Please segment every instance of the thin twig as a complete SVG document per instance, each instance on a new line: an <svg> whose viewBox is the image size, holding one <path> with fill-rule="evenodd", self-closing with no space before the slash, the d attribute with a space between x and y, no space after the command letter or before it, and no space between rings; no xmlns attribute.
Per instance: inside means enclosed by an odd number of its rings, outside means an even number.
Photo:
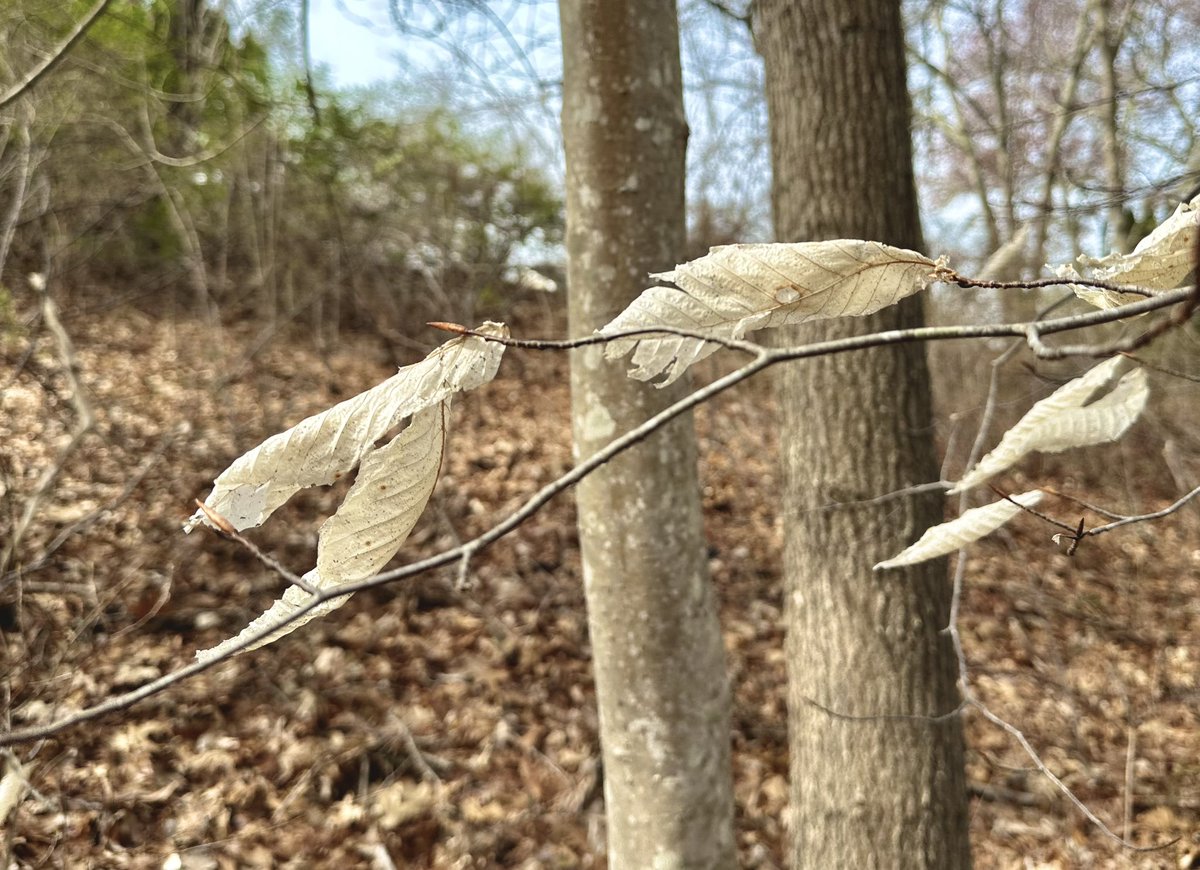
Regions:
<svg viewBox="0 0 1200 870"><path fill-rule="evenodd" d="M999 392L999 374L1002 368L1017 352L1021 346L1020 342L1014 341L998 356L991 361L988 386L979 425L965 464L968 469L974 467L982 454L995 414ZM968 674L966 660L957 626L965 577L966 547L958 550L952 584L950 607L947 626L942 630L950 636L958 662L960 687L965 697L968 690ZM970 491L964 490L958 497L958 512L961 516L970 506ZM1039 318L1064 302L1066 297L1038 314Z"/></svg>
<svg viewBox="0 0 1200 870"><path fill-rule="evenodd" d="M764 346L752 342L715 335L708 332L665 326L649 327L609 332L600 332L574 339L523 339L483 333L456 323L440 321L430 321L426 325L444 331L459 335L473 336L510 347L539 350L567 350L637 338L649 340L665 335L691 339L738 351L754 356L765 350Z"/></svg>
<svg viewBox="0 0 1200 870"><path fill-rule="evenodd" d="M852 722L906 721L927 724L940 724L960 716L972 704L966 700L961 701L955 708L945 713L932 715L918 714L872 714L862 715L850 714L838 711L824 705L808 697L803 697L804 702L835 719Z"/></svg>
<svg viewBox="0 0 1200 870"><path fill-rule="evenodd" d="M1071 357L1106 357L1119 354L1126 355L1146 346L1163 334L1179 325L1179 320L1175 317L1163 317L1149 329L1135 336L1103 344L1050 346L1041 341L1042 330L1035 324L1030 324L1026 332L1026 340L1032 350L1039 358L1049 360L1059 360Z"/></svg>
<svg viewBox="0 0 1200 870"><path fill-rule="evenodd" d="M1009 494L994 485L989 484L989 488L1003 499L1015 505L1024 511L1033 515L1047 523L1051 524L1068 532L1073 535L1078 534L1078 526L1068 524L1040 512L1034 508L1023 504L1017 501Z"/></svg>
<svg viewBox="0 0 1200 870"><path fill-rule="evenodd" d="M423 751L419 748L411 731L405 722L390 709L388 715L390 727L396 732L408 755L410 760L425 781L440 783L442 778L433 767Z"/></svg>
<svg viewBox="0 0 1200 870"><path fill-rule="evenodd" d="M944 491L954 486L952 481L935 481L901 488L881 495L863 499L836 502L805 509L800 513L810 513L820 511L829 511L876 505L913 495Z"/></svg>
<svg viewBox="0 0 1200 870"><path fill-rule="evenodd" d="M1126 351L1121 354L1144 367L1174 377L1186 380L1193 382L1200 383L1200 375L1195 375L1170 368L1150 361L1135 355L1131 352Z"/></svg>
<svg viewBox="0 0 1200 870"><path fill-rule="evenodd" d="M97 2L58 46L51 51L41 63L30 70L23 79L14 85L0 97L0 109L4 109L23 94L31 90L65 58L71 50L86 34L113 0L97 0Z"/></svg>
<svg viewBox="0 0 1200 870"><path fill-rule="evenodd" d="M1047 493L1072 502L1090 511L1113 520L1124 519L1129 515L1119 514L1079 498L1062 492L1054 488L1047 486L1043 486L1039 488Z"/></svg>
<svg viewBox="0 0 1200 870"><path fill-rule="evenodd" d="M1180 841L1180 836L1161 844L1152 846L1139 846L1129 841L1112 831L1071 789L1066 783L1051 771L1021 730L993 712L979 700L973 699L972 704L983 716L1009 734L1021 747L1037 768L1076 808L1083 815L1105 835L1127 849L1142 853L1158 851L1169 847Z"/></svg>
<svg viewBox="0 0 1200 870"><path fill-rule="evenodd" d="M1192 490L1167 507L1159 511L1135 516L1124 517L1113 522L1084 531L1083 536L1096 536L1126 525L1158 519L1177 511L1200 493L1200 486Z"/></svg>
<svg viewBox="0 0 1200 870"><path fill-rule="evenodd" d="M318 589L302 576L296 574L288 569L272 556L264 552L252 542L241 535L235 527L227 519L197 498L194 503L205 516L210 526L220 535L236 542L241 545L267 567L288 581L311 595L316 596L320 594Z"/></svg>
<svg viewBox="0 0 1200 870"><path fill-rule="evenodd" d="M1137 737L1137 727L1132 724L1127 724L1127 744L1125 774L1124 803L1124 825L1123 836L1128 839L1132 830L1134 806L1134 795L1136 780Z"/></svg>
<svg viewBox="0 0 1200 870"><path fill-rule="evenodd" d="M1071 278L1051 278L1031 280L1001 281L971 278L955 274L947 282L966 288L995 289L1015 289L1024 290L1075 285L1113 292L1152 298L1160 292L1137 286L1116 284L1106 281L1079 277Z"/></svg>
<svg viewBox="0 0 1200 870"><path fill-rule="evenodd" d="M47 329L54 338L67 381L76 418L67 442L58 452L52 464L45 469L33 491L27 498L21 515L11 531L7 543L0 552L0 576L5 575L21 541L35 515L39 505L63 470L68 460L94 425L94 416L79 377L79 365L73 344L58 315L58 309L44 284L41 288L42 298L42 317Z"/></svg>
<svg viewBox="0 0 1200 870"><path fill-rule="evenodd" d="M1004 802L1016 804L1020 806L1045 808L1047 801L1043 796L1034 793L1018 791L989 784L975 783L968 783L968 793L985 801L992 802Z"/></svg>

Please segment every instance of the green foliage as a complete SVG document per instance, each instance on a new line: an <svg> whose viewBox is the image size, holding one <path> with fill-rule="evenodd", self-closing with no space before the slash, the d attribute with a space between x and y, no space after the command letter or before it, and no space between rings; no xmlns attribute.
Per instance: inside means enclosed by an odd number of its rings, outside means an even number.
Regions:
<svg viewBox="0 0 1200 870"><path fill-rule="evenodd" d="M254 32L234 33L212 0L149 0L115 4L55 74L53 84L25 98L43 202L27 202L13 250L13 262L31 260L47 231L56 233L57 269L73 275L72 285L124 285L133 293L169 282L182 301L269 316L309 311L323 322L372 322L382 315L398 330L431 314L467 316L479 300L503 301L505 269L524 244L555 245L562 239L561 201L556 191L514 146L473 136L445 109L389 115L362 98L321 88L316 113L310 108L303 84ZM50 4L31 10L36 36L23 29L18 16L0 11L0 52L11 48L8 69L0 63L0 85L14 79L73 19ZM0 201L12 180L16 153L0 149Z"/></svg>
<svg viewBox="0 0 1200 870"><path fill-rule="evenodd" d="M19 334L21 330L16 315L14 301L12 293L6 285L0 283L0 337L11 338Z"/></svg>

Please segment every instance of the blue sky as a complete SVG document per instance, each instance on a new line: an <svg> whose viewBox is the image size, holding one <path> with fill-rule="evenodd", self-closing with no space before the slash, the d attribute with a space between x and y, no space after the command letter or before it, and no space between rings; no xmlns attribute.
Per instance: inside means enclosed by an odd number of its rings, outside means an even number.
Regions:
<svg viewBox="0 0 1200 870"><path fill-rule="evenodd" d="M314 63L328 67L338 87L352 87L394 78L398 71L395 54L403 48L404 42L381 11L379 4L360 0L344 0L341 6L333 0L310 0L310 20L311 50ZM365 26L364 22L372 22L374 26Z"/></svg>

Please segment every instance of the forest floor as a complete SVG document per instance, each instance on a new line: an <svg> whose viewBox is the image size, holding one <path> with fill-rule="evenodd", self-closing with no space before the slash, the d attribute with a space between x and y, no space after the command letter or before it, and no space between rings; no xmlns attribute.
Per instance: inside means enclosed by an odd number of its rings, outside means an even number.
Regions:
<svg viewBox="0 0 1200 870"><path fill-rule="evenodd" d="M0 848L18 867L209 868L260 867L560 868L603 867L603 799L597 784L597 726L573 505L563 496L473 563L474 588L459 592L449 571L357 595L346 607L266 649L238 657L132 707L16 750L32 790L9 820ZM122 310L66 319L94 426L65 464L21 540L0 635L0 696L8 726L28 726L91 705L191 662L193 653L235 633L279 595L282 582L235 544L203 531L184 537L179 526L228 462L269 435L394 373L397 355L376 336L350 334L323 352L301 330L160 320ZM1087 821L1040 773L1010 735L971 710L965 716L976 867L1177 867L1200 840L1200 520L1191 506L1167 518L1085 541L1073 559L1053 547L1048 529L1028 515L970 552L960 624L974 690L995 712L1020 728L1048 765L1113 830L1144 846L1181 839L1159 852L1128 852ZM772 404L765 381L725 394L698 413L705 513L735 695L733 746L741 864L751 868L784 867L787 752L778 494ZM566 356L509 350L497 381L457 401L445 471L429 511L396 560L411 561L478 533L570 466ZM1122 511L1158 510L1199 477L1200 437L1166 406L1195 404L1190 383L1154 377L1162 403L1124 444L1029 462L1003 483L1015 490L1043 484ZM0 544L65 441L77 416L63 365L46 330L9 325L0 339ZM253 538L297 571L312 565L316 530L344 486L298 496ZM1049 387L1021 369L1013 416ZM562 325L539 313L518 324L523 335L561 333ZM955 410L957 451L969 440L978 405ZM1080 508L1052 500L1046 509L1075 519ZM430 330L427 348L445 340Z"/></svg>

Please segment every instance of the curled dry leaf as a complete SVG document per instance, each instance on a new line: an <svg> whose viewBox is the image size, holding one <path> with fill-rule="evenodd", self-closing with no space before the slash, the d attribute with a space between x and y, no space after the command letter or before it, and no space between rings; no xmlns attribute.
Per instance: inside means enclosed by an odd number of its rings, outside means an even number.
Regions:
<svg viewBox="0 0 1200 870"><path fill-rule="evenodd" d="M450 400L419 412L408 427L387 444L365 456L356 479L338 511L322 525L319 536L317 567L306 573L303 578L320 591L368 578L380 570L398 550L422 514L436 483L441 465ZM235 637L196 655L202 661L223 655L244 638L283 621L313 600L313 596L298 586L291 586L273 605ZM265 645L342 606L350 596L341 596L324 601L297 619L246 648L253 649Z"/></svg>
<svg viewBox="0 0 1200 870"><path fill-rule="evenodd" d="M15 755L8 755L0 767L4 771L0 781L0 826L5 825L10 814L21 804L28 790L28 782L25 773Z"/></svg>
<svg viewBox="0 0 1200 870"><path fill-rule="evenodd" d="M234 462L217 480L213 492L191 522L213 522L209 515L219 515L240 530L259 524L299 488L332 482L358 465L358 474L339 510L320 529L317 565L303 577L318 590L329 590L376 574L399 549L425 508L440 472L451 395L486 383L495 375L504 346L472 335L451 340L417 364L404 368L388 381L272 437ZM295 585L236 637L196 655L203 661L220 656L249 636L279 623L313 601L313 595ZM322 602L302 617L248 647L263 646L345 603L347 595ZM411 423L383 447L376 448L377 441L407 417ZM485 323L478 331L497 336L509 334L504 324Z"/></svg>
<svg viewBox="0 0 1200 870"><path fill-rule="evenodd" d="M1039 490L1032 490L985 506L967 510L957 519L929 528L919 540L894 557L874 565L874 571L911 565L952 553L1000 528L1025 507L1032 507L1039 503L1044 494Z"/></svg>
<svg viewBox="0 0 1200 870"><path fill-rule="evenodd" d="M474 336L465 336L447 342L418 363L400 369L396 375L366 391L267 439L260 445L237 459L215 481L214 489L204 503L229 521L238 531L259 525L301 488L331 484L353 469L387 432L422 409L438 403L460 391L470 390L493 379L505 346ZM505 325L486 321L477 331L506 338L509 332ZM207 518L198 510L186 527L188 531Z"/></svg>
<svg viewBox="0 0 1200 870"><path fill-rule="evenodd" d="M1054 270L1059 277L1067 279L1082 277L1157 291L1179 288L1196 265L1193 261L1200 224L1200 195L1189 203L1180 204L1174 214L1143 239L1130 254L1114 253L1102 258L1078 257L1082 272L1071 265L1061 265ZM1142 297L1131 294L1078 286L1072 286L1076 295L1098 308L1114 308L1137 300Z"/></svg>
<svg viewBox="0 0 1200 870"><path fill-rule="evenodd" d="M1144 369L1138 368L1122 375L1112 390L1089 404L1089 400L1129 362L1119 355L1097 365L1080 377L1070 381L1046 398L1033 405L1020 421L1004 434L998 446L980 460L948 493L954 494L980 484L1014 464L1032 452L1060 452L1068 449L1108 442L1119 438L1138 417L1145 406L1149 393L1147 377Z"/></svg>
<svg viewBox="0 0 1200 870"><path fill-rule="evenodd" d="M658 327L668 327L704 333L718 339L739 339L753 330L841 316L860 316L875 312L921 290L946 273L945 264L915 252L868 241L838 240L791 244L747 244L713 247L708 255L651 277L674 285L649 287L599 334ZM676 380L692 363L713 353L718 345L693 338L670 336L662 338L615 339L608 345L605 356L617 358L633 350L632 377L646 381L662 375L661 387Z"/></svg>

